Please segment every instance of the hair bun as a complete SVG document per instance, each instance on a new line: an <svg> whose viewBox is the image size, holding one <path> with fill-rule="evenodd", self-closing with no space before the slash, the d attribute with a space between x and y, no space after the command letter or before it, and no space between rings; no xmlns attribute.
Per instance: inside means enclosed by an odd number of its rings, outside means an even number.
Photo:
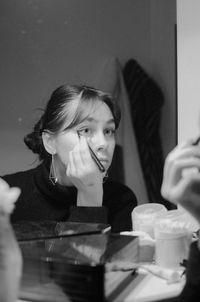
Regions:
<svg viewBox="0 0 200 302"><path fill-rule="evenodd" d="M24 138L24 142L29 149L32 150L33 153L38 154L40 159L44 159L47 152L46 151L44 148L42 138L42 127L43 115L38 122L36 124L33 131L25 136Z"/></svg>

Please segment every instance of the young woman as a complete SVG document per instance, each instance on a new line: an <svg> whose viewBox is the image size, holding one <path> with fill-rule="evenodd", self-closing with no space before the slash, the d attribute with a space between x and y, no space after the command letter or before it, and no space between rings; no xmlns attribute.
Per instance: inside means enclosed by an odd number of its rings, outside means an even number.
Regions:
<svg viewBox="0 0 200 302"><path fill-rule="evenodd" d="M63 85L56 89L52 94L44 112L31 133L26 136L24 140L26 144L33 152L38 154L41 162L36 168L26 171L4 176L3 179L12 187L17 187L21 189L21 193L11 217L12 222L23 220L36 221L52 220L57 221L101 222L110 224L113 232L132 230L131 213L137 203L136 196L129 188L122 184L111 181L108 177L108 170L112 161L115 144L115 134L120 121L120 112L116 102L110 95L90 87Z"/></svg>

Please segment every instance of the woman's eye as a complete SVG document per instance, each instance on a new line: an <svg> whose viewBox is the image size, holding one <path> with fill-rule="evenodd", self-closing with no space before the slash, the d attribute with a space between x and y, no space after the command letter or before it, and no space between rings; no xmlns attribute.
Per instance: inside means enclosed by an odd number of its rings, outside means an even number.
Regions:
<svg viewBox="0 0 200 302"><path fill-rule="evenodd" d="M79 134L83 136L87 136L91 135L91 129L89 128L82 128L84 129L80 129L78 132Z"/></svg>
<svg viewBox="0 0 200 302"><path fill-rule="evenodd" d="M115 134L115 129L107 129L106 128L105 133L107 136L111 136Z"/></svg>

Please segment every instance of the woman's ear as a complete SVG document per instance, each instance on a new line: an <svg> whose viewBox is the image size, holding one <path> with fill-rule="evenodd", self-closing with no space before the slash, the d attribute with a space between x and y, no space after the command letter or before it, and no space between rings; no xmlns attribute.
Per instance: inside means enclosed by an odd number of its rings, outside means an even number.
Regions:
<svg viewBox="0 0 200 302"><path fill-rule="evenodd" d="M44 131L42 134L42 138L44 147L47 152L52 155L56 153L55 143L55 139L54 135L50 132L48 131Z"/></svg>

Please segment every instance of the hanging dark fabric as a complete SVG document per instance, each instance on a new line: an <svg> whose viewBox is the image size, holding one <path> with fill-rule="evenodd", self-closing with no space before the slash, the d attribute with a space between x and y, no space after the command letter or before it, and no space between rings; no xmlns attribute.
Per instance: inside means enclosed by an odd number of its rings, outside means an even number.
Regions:
<svg viewBox="0 0 200 302"><path fill-rule="evenodd" d="M162 146L160 136L160 129L161 111L164 101L163 93L156 83L144 70L135 59L131 59L124 65L123 74L125 83L129 97L131 112L132 122L136 137L141 164L143 171L148 194L149 200L151 202L163 203L168 209L174 208L172 204L163 199L160 192L163 174L163 169L164 163Z"/></svg>

